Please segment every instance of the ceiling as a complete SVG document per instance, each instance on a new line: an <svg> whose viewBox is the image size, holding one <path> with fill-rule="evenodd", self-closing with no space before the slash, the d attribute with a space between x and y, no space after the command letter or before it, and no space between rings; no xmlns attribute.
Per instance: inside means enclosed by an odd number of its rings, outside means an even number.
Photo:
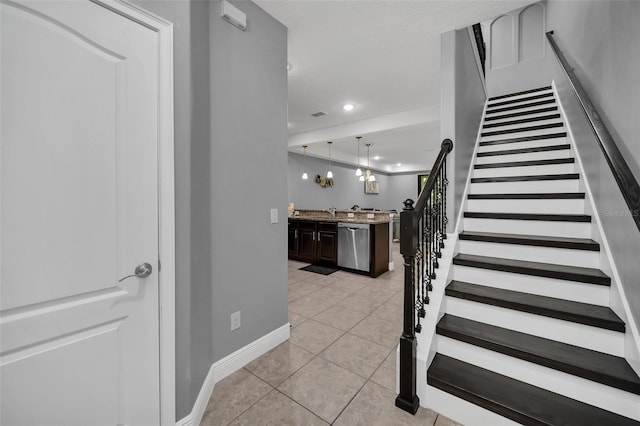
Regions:
<svg viewBox="0 0 640 426"><path fill-rule="evenodd" d="M355 164L357 160L355 136L363 136L362 143L371 143L371 167L393 173L429 169L435 158L440 141L440 36L444 32L465 27L530 3L531 0L474 1L390 0L335 1L319 0L253 0L288 28L289 96L289 151L303 153L302 145L309 145L308 154L328 158L327 140L332 140L332 158L343 162ZM355 109L349 113L341 110L344 103L354 103ZM326 112L325 116L311 117L311 113ZM365 157L361 164L366 164L366 149L360 149ZM380 156L380 160L373 160L374 155Z"/></svg>

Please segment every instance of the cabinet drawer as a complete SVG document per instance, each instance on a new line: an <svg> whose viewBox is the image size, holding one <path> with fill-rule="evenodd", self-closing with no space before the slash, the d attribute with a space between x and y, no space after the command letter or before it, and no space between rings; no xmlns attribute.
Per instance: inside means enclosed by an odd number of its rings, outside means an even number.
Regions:
<svg viewBox="0 0 640 426"><path fill-rule="evenodd" d="M321 231L333 232L337 232L337 223L325 222L320 222L318 225L318 230Z"/></svg>

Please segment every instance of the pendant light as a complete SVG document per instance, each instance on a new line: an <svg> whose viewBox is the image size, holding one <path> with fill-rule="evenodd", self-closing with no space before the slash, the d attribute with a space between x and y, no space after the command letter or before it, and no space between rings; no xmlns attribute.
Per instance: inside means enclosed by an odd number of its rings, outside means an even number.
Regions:
<svg viewBox="0 0 640 426"><path fill-rule="evenodd" d="M366 177L366 181L371 182L377 181L376 180L375 176L371 173L370 168L370 148L371 144L367 142L366 147L367 145L367 164Z"/></svg>
<svg viewBox="0 0 640 426"><path fill-rule="evenodd" d="M328 179L333 178L333 174L331 170L331 144L333 143L332 141L328 141L327 143L329 146L329 169L326 176L327 178Z"/></svg>
<svg viewBox="0 0 640 426"><path fill-rule="evenodd" d="M308 176L306 166L306 150L308 146L307 145L303 145L304 152L303 163L304 167L304 171L302 177L303 180L307 180L308 178Z"/></svg>
<svg viewBox="0 0 640 426"><path fill-rule="evenodd" d="M360 177L362 177L362 171L360 167L360 149L359 151L360 145L360 141L362 137L360 136L358 136L356 137L357 141L357 165L358 165L357 169L355 173L355 176ZM359 179L362 180L364 179Z"/></svg>

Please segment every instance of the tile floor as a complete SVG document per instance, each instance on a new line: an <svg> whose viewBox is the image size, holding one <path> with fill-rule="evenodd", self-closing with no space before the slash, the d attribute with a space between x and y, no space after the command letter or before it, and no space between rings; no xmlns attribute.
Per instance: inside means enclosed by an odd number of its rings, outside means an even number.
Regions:
<svg viewBox="0 0 640 426"><path fill-rule="evenodd" d="M364 276L339 271L327 276L299 270L305 263L289 261L289 317L292 338L216 384L201 424L203 426L234 425L385 425L456 426L455 422L432 411L420 408L415 417L394 407L396 351L402 325L402 260L396 243L394 250L395 270L374 279Z"/></svg>

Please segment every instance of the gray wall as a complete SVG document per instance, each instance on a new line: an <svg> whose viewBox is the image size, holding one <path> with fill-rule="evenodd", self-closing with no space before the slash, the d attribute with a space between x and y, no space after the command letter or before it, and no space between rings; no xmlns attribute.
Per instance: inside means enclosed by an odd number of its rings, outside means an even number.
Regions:
<svg viewBox="0 0 640 426"><path fill-rule="evenodd" d="M468 30L464 29L447 32L442 35L441 62L441 139L450 138L454 144L453 152L448 156L447 169L449 184L447 207L449 219L448 231L452 232L460 208L471 162L483 109L486 98Z"/></svg>
<svg viewBox="0 0 640 426"><path fill-rule="evenodd" d="M287 29L252 2L239 1L234 4L247 14L248 28L243 32L221 19L218 1L211 2L210 16L211 116L210 193L212 254L211 259L212 289L213 361L216 361L288 323L286 222L287 208ZM242 327L230 332L230 313L242 311ZM280 220L278 224L270 224L270 208L278 208Z"/></svg>
<svg viewBox="0 0 640 426"><path fill-rule="evenodd" d="M301 179L304 169L305 160L303 155L289 152L288 157L288 201L293 202L298 209L323 209L334 206L338 209L350 209L355 203L362 208L377 208L387 210L402 210L403 206L402 202L407 198L417 199L417 173L391 175L378 171L373 171L379 186L380 194L364 194L364 183L359 181L355 174L355 166L332 162L335 186L324 188L314 181L316 175L326 176L329 167L328 160L306 156L306 165L309 179L305 181Z"/></svg>
<svg viewBox="0 0 640 426"><path fill-rule="evenodd" d="M175 148L176 192L176 419L181 419L190 413L207 373L214 362L287 323L287 292L285 232L286 202L286 142L287 138L286 29L250 1L235 4L247 14L249 26L246 32L239 31L220 18L218 1L176 1L134 0L137 4L174 23ZM242 310L242 328L229 332L229 314L238 310ZM282 220L276 225L269 224L269 208L278 208Z"/></svg>
<svg viewBox="0 0 640 426"><path fill-rule="evenodd" d="M640 68L640 50L637 45L640 40L640 1L589 2L549 1L547 5L548 30L553 30L556 40L615 140L636 178L640 180L640 144L638 140L640 133L640 81L637 76ZM595 205L601 220L633 314L636 322L640 321L640 291L637 261L640 250L640 234L592 132L564 75L557 64L556 58L552 58L553 76L559 90L559 94L566 111L594 198Z"/></svg>

